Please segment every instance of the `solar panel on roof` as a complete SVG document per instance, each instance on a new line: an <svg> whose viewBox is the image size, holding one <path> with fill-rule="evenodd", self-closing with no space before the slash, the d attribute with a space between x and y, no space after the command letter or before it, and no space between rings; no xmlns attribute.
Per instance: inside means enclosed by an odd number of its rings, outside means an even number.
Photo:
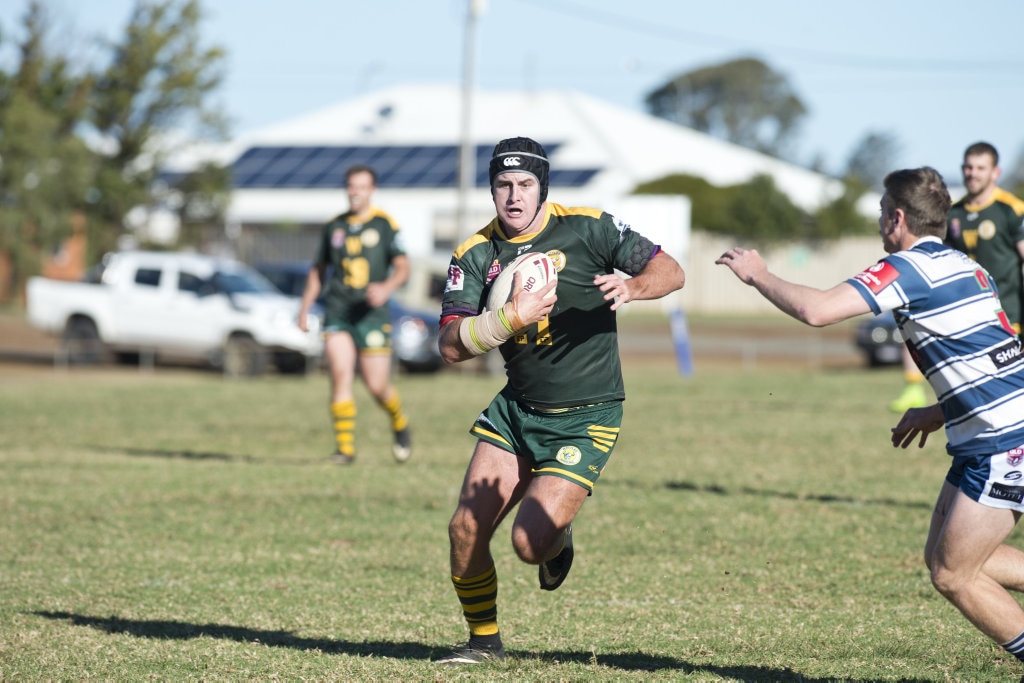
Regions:
<svg viewBox="0 0 1024 683"><path fill-rule="evenodd" d="M359 146L258 146L247 149L232 165L233 184L236 189L311 189L338 188L343 184L345 170L356 164L369 165L378 174L378 187L396 189L451 189L457 185L460 155L458 145L397 145L381 146L363 145ZM599 172L598 168L552 169L550 179L551 186L582 187ZM488 187L488 166L493 146L477 145L475 151L475 186L484 188ZM562 144L556 143L544 146L551 156Z"/></svg>

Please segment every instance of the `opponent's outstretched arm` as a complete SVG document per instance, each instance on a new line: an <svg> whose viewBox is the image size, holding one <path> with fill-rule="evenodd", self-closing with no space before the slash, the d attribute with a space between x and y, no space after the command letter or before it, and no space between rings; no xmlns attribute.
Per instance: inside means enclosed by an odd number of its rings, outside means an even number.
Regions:
<svg viewBox="0 0 1024 683"><path fill-rule="evenodd" d="M842 282L828 290L823 290L789 282L769 272L765 263L756 250L733 248L718 258L714 263L728 266L741 281L756 288L764 297L786 314L811 326L822 327L872 311L867 302L848 282Z"/></svg>

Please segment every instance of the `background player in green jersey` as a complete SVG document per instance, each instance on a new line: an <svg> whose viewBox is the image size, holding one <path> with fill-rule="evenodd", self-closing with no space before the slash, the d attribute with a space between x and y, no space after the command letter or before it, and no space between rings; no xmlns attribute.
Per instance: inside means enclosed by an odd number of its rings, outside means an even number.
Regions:
<svg viewBox="0 0 1024 683"><path fill-rule="evenodd" d="M569 208L547 201L549 163L543 146L528 138L510 138L497 143L488 169L497 217L492 222L456 248L451 260L441 314L440 350L446 363L461 362L500 346L509 381L469 430L478 439L449 528L452 581L470 631L469 642L438 663L466 665L505 657L497 622L497 575L489 544L502 519L518 504L511 532L512 545L521 561L538 565L540 588L553 591L563 582L573 560L571 523L594 486L616 443L625 395L617 346L615 311L630 300L658 298L683 287L685 276L679 264L659 247L612 216L597 209ZM490 283L518 255L536 251L547 253L556 264L558 280L534 292L525 292L518 281L513 286L513 298L499 310L484 310Z"/></svg>
<svg viewBox="0 0 1024 683"><path fill-rule="evenodd" d="M340 464L351 464L355 458L354 436L357 412L353 387L357 367L370 393L390 417L394 436L393 454L398 463L407 460L411 451L410 431L399 393L391 384L391 328L388 301L393 292L407 281L410 269L408 259L398 239L398 227L388 215L371 203L376 184L376 173L367 166L353 166L346 171L346 188L350 209L325 225L307 280L299 315L299 326L306 331L306 319L311 307L325 287L325 347L330 379L330 409L336 444L333 460Z"/></svg>
<svg viewBox="0 0 1024 683"><path fill-rule="evenodd" d="M951 207L947 221L946 243L967 254L989 272L995 281L1003 309L1019 335L1024 312L1022 269L1024 263L1024 202L996 185L1001 175L998 151L988 142L978 142L966 147L961 168L966 194ZM891 411L901 413L910 407L923 407L929 403L924 384L924 378L905 348L902 356L906 386L900 396L890 404Z"/></svg>

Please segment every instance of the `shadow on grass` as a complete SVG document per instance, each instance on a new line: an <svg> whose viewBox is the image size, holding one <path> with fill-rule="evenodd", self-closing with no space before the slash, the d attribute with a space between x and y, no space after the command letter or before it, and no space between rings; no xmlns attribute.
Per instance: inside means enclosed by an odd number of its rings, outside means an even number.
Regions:
<svg viewBox="0 0 1024 683"><path fill-rule="evenodd" d="M830 494L811 495L795 493L786 491L778 491L748 487L742 487L732 490L716 485L701 485L690 482L680 481L673 481L664 483L665 488L672 490L690 491L708 493L719 495L741 495L769 497L792 500L801 500L828 503L843 503L859 505L874 505L929 510L933 506L928 503L903 500L891 498L863 498Z"/></svg>
<svg viewBox="0 0 1024 683"><path fill-rule="evenodd" d="M35 611L35 615L54 620L66 620L74 625L89 627L111 634L121 634L158 640L187 640L204 637L239 642L259 643L267 646L288 648L305 651L316 650L329 654L345 654L357 656L397 657L427 659L438 649L414 643L380 642L353 642L341 640L298 637L287 631L266 630L219 624L198 624L176 621L123 619L116 616L98 617L63 612Z"/></svg>
<svg viewBox="0 0 1024 683"><path fill-rule="evenodd" d="M380 641L353 642L342 640L297 637L288 631L273 631L218 624L195 624L175 621L122 619L115 616L96 617L65 612L35 611L34 615L53 620L68 620L72 625L90 627L111 634L121 634L158 640L185 640L203 637L240 642L260 643L267 646L354 656L430 660L445 654L449 651L417 643ZM812 683L839 680L834 678L823 679L807 677L788 668L778 669L755 666L721 666L692 664L675 658L635 652L596 655L590 652L549 651L541 653L513 651L510 658L549 664L570 663L619 669L625 671L655 671L673 670L688 674L711 673L722 677L748 681L797 681ZM900 679L897 683L922 683L927 679ZM853 683L863 679L841 679Z"/></svg>
<svg viewBox="0 0 1024 683"><path fill-rule="evenodd" d="M197 451L182 449L147 449L143 448L88 445L89 449L97 452L108 453L116 453L136 457L147 457L173 459L181 459L201 461L205 460L230 462L234 461L247 462L256 461L250 456L225 453Z"/></svg>
<svg viewBox="0 0 1024 683"><path fill-rule="evenodd" d="M280 460L269 457L260 457L249 455L207 451L197 451L186 449L165 448L161 449L120 446L106 446L90 444L83 447L95 452L106 454L119 454L131 457L148 458L178 459L196 461L217 461L250 464L262 464L269 463L277 465L322 465L328 461L327 456L319 457L312 456L302 460L296 459Z"/></svg>

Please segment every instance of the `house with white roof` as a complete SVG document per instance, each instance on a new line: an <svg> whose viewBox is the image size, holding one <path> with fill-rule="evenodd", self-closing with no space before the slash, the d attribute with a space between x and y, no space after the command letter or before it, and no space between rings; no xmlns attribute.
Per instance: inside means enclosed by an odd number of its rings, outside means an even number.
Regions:
<svg viewBox="0 0 1024 683"><path fill-rule="evenodd" d="M230 143L176 161L180 170L202 158L213 158L233 169L233 190L227 214L227 232L245 260L273 258L309 258L319 226L348 206L343 187L345 170L356 162L372 166L379 175L376 202L398 221L410 257L436 271L446 265L453 246L494 217L486 171L492 148L501 138L529 136L544 144L551 161L550 200L569 206L595 206L616 214L685 263L690 233L690 203L686 197L629 196L637 185L675 173L697 175L716 185L738 184L765 173L795 204L809 211L835 198L843 189L835 179L684 127L571 90L476 90L470 99L468 122L464 122L463 91L458 85L418 84L382 89L242 135ZM467 193L459 195L460 142L470 140L475 167L475 180Z"/></svg>

